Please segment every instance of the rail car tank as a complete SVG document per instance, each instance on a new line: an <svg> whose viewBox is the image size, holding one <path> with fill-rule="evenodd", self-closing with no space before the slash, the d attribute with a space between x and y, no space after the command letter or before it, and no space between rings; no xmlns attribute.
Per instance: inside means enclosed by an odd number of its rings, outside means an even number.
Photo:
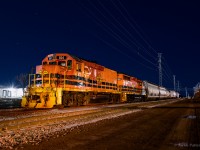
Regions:
<svg viewBox="0 0 200 150"><path fill-rule="evenodd" d="M146 93L146 99L145 97L146 100L149 99L147 100L152 99L159 99L159 93L160 95L159 90L159 86L156 85L146 81L143 81L143 83Z"/></svg>
<svg viewBox="0 0 200 150"><path fill-rule="evenodd" d="M162 87L158 85L151 83L147 81L143 81L144 88L146 92L146 100L157 100L162 99L173 98L177 98L179 97L179 93L175 91L170 91L164 87Z"/></svg>
<svg viewBox="0 0 200 150"><path fill-rule="evenodd" d="M179 93L173 90L170 90L170 97L173 98L179 98Z"/></svg>

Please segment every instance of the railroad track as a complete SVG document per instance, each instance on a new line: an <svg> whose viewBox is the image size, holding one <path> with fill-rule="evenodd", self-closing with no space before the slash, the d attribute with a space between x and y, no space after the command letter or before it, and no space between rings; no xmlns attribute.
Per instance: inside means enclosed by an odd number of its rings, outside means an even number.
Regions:
<svg viewBox="0 0 200 150"><path fill-rule="evenodd" d="M8 116L0 119L0 147L11 148L17 145L28 143L38 144L43 138L47 138L56 133L57 132L61 132L64 130L70 130L78 126L96 122L101 120L108 119L124 115L143 110L144 109L151 108L160 105L171 103L172 101L166 100L161 101L155 101L140 103L130 103L114 105L106 105L86 107L80 107L65 109L55 109L36 111L31 110L28 115L25 115L19 111L20 116L10 117ZM173 102L176 102L175 99Z"/></svg>
<svg viewBox="0 0 200 150"><path fill-rule="evenodd" d="M99 106L83 107L66 109L62 109L55 111L53 109L47 110L35 110L25 111L24 113L24 109L20 111L18 108L18 111L14 112L15 116L13 118L13 113L10 109L9 111L11 114L11 118L7 113L8 118L4 117L0 119L0 129L2 129L0 132L1 133L6 130L12 130L24 128L28 128L30 126L37 125L35 126L47 125L51 124L51 123L67 121L71 119L75 118L79 115L89 116L90 115L96 115L99 113L107 115L106 112L111 113L115 113L125 111L123 112L130 111L127 109L144 109L154 107L158 105L161 105L170 102L165 100L166 101L156 101L141 103L133 103L113 105L103 105ZM114 108L116 109L111 109ZM4 113L5 115L5 110Z"/></svg>

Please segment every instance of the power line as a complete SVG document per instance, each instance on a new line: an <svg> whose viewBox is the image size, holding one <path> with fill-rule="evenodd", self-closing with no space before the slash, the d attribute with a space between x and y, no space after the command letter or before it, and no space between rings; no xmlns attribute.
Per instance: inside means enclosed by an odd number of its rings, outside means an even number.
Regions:
<svg viewBox="0 0 200 150"><path fill-rule="evenodd" d="M162 66L161 64L162 60L161 62L162 53L158 53L158 62L159 76L159 86L162 86Z"/></svg>
<svg viewBox="0 0 200 150"><path fill-rule="evenodd" d="M92 10L84 5L86 3L82 4L87 11L90 15L90 17L93 16L95 22L105 31L112 37L128 50L134 50L134 54L135 53L147 63L153 65L153 66L157 66L147 55L156 60L154 54L153 56L153 52L158 53L153 48L149 42L143 37L144 33L143 31L143 35L139 32L143 30L139 27L139 26L129 14L127 9L123 5L120 0L117 1L117 2L112 0L110 1L120 14L127 23L126 25L130 25L130 26L144 42L143 44L140 43L126 27L124 24L117 19L119 17L115 17L107 8L102 2L103 1L96 1L99 3L92 3L95 1L92 1L88 0L88 4L94 9ZM167 64L165 59L163 59L162 64L161 66L161 54L160 57L158 61L160 62L158 67L159 77L159 84L162 85L162 79L172 81L171 75L172 77L172 72ZM127 53L122 52L119 48L115 47L112 43L107 42L103 37L102 41L114 49L126 56L126 57L133 58ZM148 68L152 70L156 70L151 67L149 67L138 61L136 61L140 64L142 64ZM146 45L154 51L150 51L145 48ZM135 47L137 48L133 48L133 46ZM135 25L133 23L134 21ZM131 20L128 19L130 18Z"/></svg>
<svg viewBox="0 0 200 150"><path fill-rule="evenodd" d="M174 83L176 83L175 79L175 75L173 75L174 87L174 91L176 91L176 84Z"/></svg>
<svg viewBox="0 0 200 150"><path fill-rule="evenodd" d="M132 59L132 57L126 53L123 52L123 51L116 47L111 44L103 39L96 35L93 36L100 38L99 39L101 40L106 44L111 47L111 48L116 50L125 56L134 61L135 61L148 69L156 71L156 69L146 65L142 63L135 59Z"/></svg>
<svg viewBox="0 0 200 150"><path fill-rule="evenodd" d="M125 38L136 46L136 48L141 49L136 43L131 40L129 40L131 39L126 37L128 36L122 31L120 29L117 25L119 24L126 33L128 33L129 36L132 37L132 36L122 24L121 26L121 23L117 21L109 11L107 11L105 7L103 7L104 11L105 9L106 11L118 24L114 24L112 21L110 22L113 27L114 25L114 28L118 30ZM101 15L102 16L108 21L110 21L105 14L92 3L89 3L94 6L94 7ZM131 49L129 50L133 50L130 44L127 43L129 42L124 41L122 36L119 35L121 34L118 34L113 30L116 36L117 34L118 36L123 42L124 43L125 43L127 48L127 46ZM135 54L136 53L142 58L146 61L150 63L155 66L157 65L155 64L151 61L139 53L134 49ZM102 6L104 5L102 4L101 4Z"/></svg>
<svg viewBox="0 0 200 150"><path fill-rule="evenodd" d="M142 35L137 29L125 15L123 15L123 13L117 5L111 0L111 1L114 5L116 8L120 10L120 12L126 20L131 26L138 34L143 41L151 48L153 49L151 50L155 50L153 51L157 54L156 50L154 49L153 48L149 43L149 41L148 43L146 39L145 41L145 39ZM131 17L133 21L137 26L138 27L140 28L138 29L142 29L138 26L140 25L137 25L136 21L130 16L127 10L120 1L121 0L118 0L118 2L124 10L129 17L130 19Z"/></svg>
<svg viewBox="0 0 200 150"><path fill-rule="evenodd" d="M129 40L137 47L142 50L150 56L155 59L155 58L152 54L147 51L143 45L139 43L140 42L136 40L133 36L125 27L125 26L120 23L117 19L117 17L114 17L110 11L101 3L102 2L98 0L99 3L105 11L105 13L106 11L108 15L112 17L113 20L117 23L118 23L119 26L127 33L130 38L131 36L131 39L127 38ZM128 37L123 33L125 32L121 31L120 30L116 25L115 27L124 35L126 36L124 37ZM114 23L113 25L115 25ZM105 18L105 15L104 16ZM134 40L131 40L132 39ZM141 46L138 46L139 45Z"/></svg>
<svg viewBox="0 0 200 150"><path fill-rule="evenodd" d="M96 23L100 25L102 28L102 24L104 27L103 29L109 34L117 40L123 45L127 48L130 49L132 49L132 47L124 40L123 39L120 35L113 30L113 28L112 28L107 25L101 20L99 19L101 18L96 17L94 13L92 13L89 9L85 7L90 14L94 17L95 17L96 21ZM136 51L135 52L136 54L146 61L150 63L155 66L156 66L155 64L146 58L142 55L138 55L140 54ZM110 20L108 18L107 20L107 16L106 18L104 14L102 14L102 13L97 7L92 4L97 11L108 21ZM117 26L115 25L114 25L115 27ZM82 6L84 6L83 4Z"/></svg>

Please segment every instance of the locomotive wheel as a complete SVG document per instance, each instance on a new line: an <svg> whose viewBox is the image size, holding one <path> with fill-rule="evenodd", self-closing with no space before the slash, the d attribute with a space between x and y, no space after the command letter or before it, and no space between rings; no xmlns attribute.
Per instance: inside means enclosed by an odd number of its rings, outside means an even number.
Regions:
<svg viewBox="0 0 200 150"><path fill-rule="evenodd" d="M68 96L64 95L63 94L62 103L64 106L67 106L67 98L66 97Z"/></svg>
<svg viewBox="0 0 200 150"><path fill-rule="evenodd" d="M114 101L114 95L110 94L109 97L108 103L113 103Z"/></svg>
<svg viewBox="0 0 200 150"><path fill-rule="evenodd" d="M114 95L114 103L119 103L120 98L119 95L115 94L117 95Z"/></svg>
<svg viewBox="0 0 200 150"><path fill-rule="evenodd" d="M111 96L113 97L113 103L116 103L117 99L116 101L116 95Z"/></svg>
<svg viewBox="0 0 200 150"><path fill-rule="evenodd" d="M77 106L83 105L84 101L84 95L82 93L78 93L76 96L77 105L79 105Z"/></svg>
<svg viewBox="0 0 200 150"><path fill-rule="evenodd" d="M87 105L89 103L90 99L90 95L89 94L85 94L83 102L83 105Z"/></svg>
<svg viewBox="0 0 200 150"><path fill-rule="evenodd" d="M70 106L72 102L71 103L71 98L70 93L67 93L63 95L63 105L66 106Z"/></svg>

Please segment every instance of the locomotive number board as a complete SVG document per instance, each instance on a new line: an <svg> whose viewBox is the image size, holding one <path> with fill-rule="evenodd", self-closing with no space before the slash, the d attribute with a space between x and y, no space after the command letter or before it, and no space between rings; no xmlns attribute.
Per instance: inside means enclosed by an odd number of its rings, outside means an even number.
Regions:
<svg viewBox="0 0 200 150"><path fill-rule="evenodd" d="M62 60L66 60L67 57L65 56L57 56L57 59Z"/></svg>

